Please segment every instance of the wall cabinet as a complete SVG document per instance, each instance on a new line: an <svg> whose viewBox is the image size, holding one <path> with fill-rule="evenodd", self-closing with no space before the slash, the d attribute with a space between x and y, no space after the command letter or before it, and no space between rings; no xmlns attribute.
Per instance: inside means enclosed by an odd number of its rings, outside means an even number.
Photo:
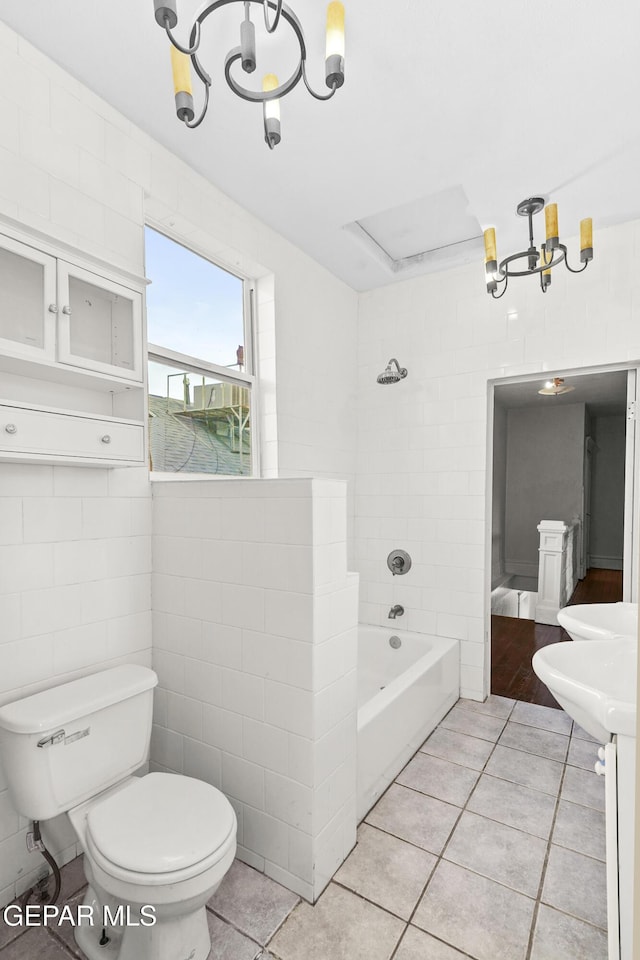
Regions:
<svg viewBox="0 0 640 960"><path fill-rule="evenodd" d="M144 279L121 272L64 244L56 244L40 234L32 234L16 223L0 221L0 459L27 460L56 463L68 461L105 465L131 465L145 462L146 405L145 382Z"/></svg>
<svg viewBox="0 0 640 960"><path fill-rule="evenodd" d="M57 288L55 258L8 237L0 236L0 349L3 353L34 359L44 359L55 360L56 346L56 328L55 319Z"/></svg>
<svg viewBox="0 0 640 960"><path fill-rule="evenodd" d="M142 348L142 298L140 292L128 288L122 284L0 234L0 347L6 354L35 359L45 359L138 381L143 381Z"/></svg>
<svg viewBox="0 0 640 960"><path fill-rule="evenodd" d="M5 450L28 459L60 462L64 459L73 458L74 462L88 460L105 462L114 461L142 461L144 454L144 432L142 424L106 417L79 415L71 411L62 411L47 407L34 408L19 404L0 403L0 433Z"/></svg>

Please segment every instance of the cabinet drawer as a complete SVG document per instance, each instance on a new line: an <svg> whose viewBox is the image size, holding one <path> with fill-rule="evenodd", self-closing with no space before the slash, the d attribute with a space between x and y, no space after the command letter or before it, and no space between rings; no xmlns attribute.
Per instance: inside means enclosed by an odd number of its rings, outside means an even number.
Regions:
<svg viewBox="0 0 640 960"><path fill-rule="evenodd" d="M143 425L139 425L52 412L0 405L0 449L5 452L53 457L76 457L100 460L129 461L144 461L144 442Z"/></svg>

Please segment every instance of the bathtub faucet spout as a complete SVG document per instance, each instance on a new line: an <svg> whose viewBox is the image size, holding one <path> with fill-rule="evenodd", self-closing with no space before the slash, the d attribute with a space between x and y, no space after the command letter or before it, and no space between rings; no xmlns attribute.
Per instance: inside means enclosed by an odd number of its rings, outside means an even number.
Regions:
<svg viewBox="0 0 640 960"><path fill-rule="evenodd" d="M391 619L395 619L400 616L401 616L405 613L403 606L397 604L392 606L387 617Z"/></svg>

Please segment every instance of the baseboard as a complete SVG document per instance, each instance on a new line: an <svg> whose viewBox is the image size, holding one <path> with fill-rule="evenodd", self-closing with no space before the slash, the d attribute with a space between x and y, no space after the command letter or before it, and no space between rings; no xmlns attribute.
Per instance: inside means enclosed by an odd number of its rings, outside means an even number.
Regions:
<svg viewBox="0 0 640 960"><path fill-rule="evenodd" d="M544 624L558 626L557 618L558 608L554 607L548 607L544 604L538 603L536 607L535 616L535 622Z"/></svg>
<svg viewBox="0 0 640 960"><path fill-rule="evenodd" d="M537 578L538 577L539 569L538 562L531 562L512 560L505 560L505 571L507 575L514 575Z"/></svg>
<svg viewBox="0 0 640 960"><path fill-rule="evenodd" d="M503 585L511 578L512 574L502 573L492 579L491 590L492 591L496 590Z"/></svg>
<svg viewBox="0 0 640 960"><path fill-rule="evenodd" d="M623 570L623 562L622 558L616 557L595 556L590 554L589 557L589 567L614 570Z"/></svg>

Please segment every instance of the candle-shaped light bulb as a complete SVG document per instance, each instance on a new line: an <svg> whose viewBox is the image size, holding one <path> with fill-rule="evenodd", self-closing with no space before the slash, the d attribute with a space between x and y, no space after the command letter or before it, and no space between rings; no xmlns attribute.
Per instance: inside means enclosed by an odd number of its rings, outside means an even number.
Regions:
<svg viewBox="0 0 640 960"><path fill-rule="evenodd" d="M192 121L194 117L190 61L190 57L171 45L171 58L174 86L176 110L178 118L183 121Z"/></svg>
<svg viewBox="0 0 640 960"><path fill-rule="evenodd" d="M192 86L190 68L190 57L171 45L171 58L174 86L174 91L177 94L182 92L192 94Z"/></svg>
<svg viewBox="0 0 640 960"><path fill-rule="evenodd" d="M496 233L495 228L490 227L484 231L485 256L485 276L487 292L493 294L497 288L498 269L497 258Z"/></svg>
<svg viewBox="0 0 640 960"><path fill-rule="evenodd" d="M487 228L484 232L485 256L485 263L497 260L496 233L495 228Z"/></svg>
<svg viewBox="0 0 640 960"><path fill-rule="evenodd" d="M557 204L548 204L545 208L546 241L546 246L548 250L552 250L558 246L559 240L558 221Z"/></svg>
<svg viewBox="0 0 640 960"><path fill-rule="evenodd" d="M592 223L592 218L586 218L580 221L580 246L581 252L580 256L581 262L586 262L593 259Z"/></svg>
<svg viewBox="0 0 640 960"><path fill-rule="evenodd" d="M329 3L327 10L326 59L335 55L342 57L345 55L345 13L343 3L334 0L334 2Z"/></svg>
<svg viewBox="0 0 640 960"><path fill-rule="evenodd" d="M273 99L263 101L263 112L265 136L265 140L271 149L280 142L281 138L280 111L280 101L278 97ZM278 80L276 74L268 74L263 77L262 88L263 92L268 93L278 89Z"/></svg>
<svg viewBox="0 0 640 960"><path fill-rule="evenodd" d="M336 88L342 86L344 79L345 33L345 16L344 5L338 0L334 0L328 5L327 13L326 50L325 67L326 83L329 88Z"/></svg>

